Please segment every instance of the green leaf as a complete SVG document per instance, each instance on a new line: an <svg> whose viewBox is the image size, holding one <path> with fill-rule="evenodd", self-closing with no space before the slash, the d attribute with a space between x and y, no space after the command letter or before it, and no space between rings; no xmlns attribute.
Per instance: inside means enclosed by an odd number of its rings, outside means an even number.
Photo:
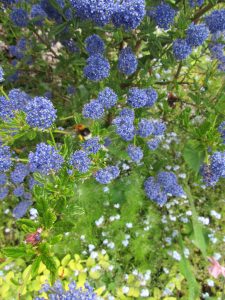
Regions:
<svg viewBox="0 0 225 300"><path fill-rule="evenodd" d="M2 250L3 254L4 254L8 257L16 258L21 257L25 257L27 255L26 250L27 249L23 246L18 246L20 247L7 247Z"/></svg>
<svg viewBox="0 0 225 300"><path fill-rule="evenodd" d="M204 152L202 148L200 147L199 143L194 141L189 141L184 147L183 154L185 162L188 164L191 169L197 173L199 170L204 158Z"/></svg>
<svg viewBox="0 0 225 300"><path fill-rule="evenodd" d="M31 271L31 275L32 277L36 277L36 276L38 272L39 267L41 262L41 256L38 256L34 261L32 264Z"/></svg>
<svg viewBox="0 0 225 300"><path fill-rule="evenodd" d="M21 225L25 225L31 229L35 229L38 228L38 224L31 220L27 219L20 219L16 221L17 223L17 224Z"/></svg>
<svg viewBox="0 0 225 300"><path fill-rule="evenodd" d="M51 273L55 273L57 269L57 267L53 257L49 255L41 255L41 259L43 263L44 263L46 267Z"/></svg>

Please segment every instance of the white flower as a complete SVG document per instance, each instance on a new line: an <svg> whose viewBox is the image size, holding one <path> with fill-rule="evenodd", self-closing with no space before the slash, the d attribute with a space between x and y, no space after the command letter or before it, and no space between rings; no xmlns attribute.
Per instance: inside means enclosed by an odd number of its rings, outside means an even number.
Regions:
<svg viewBox="0 0 225 300"><path fill-rule="evenodd" d="M207 282L208 286L213 287L214 285L214 281L210 279L208 279Z"/></svg>
<svg viewBox="0 0 225 300"><path fill-rule="evenodd" d="M125 294L127 294L129 291L129 287L125 286L122 288L122 292Z"/></svg>
<svg viewBox="0 0 225 300"><path fill-rule="evenodd" d="M177 251L173 251L172 254L172 256L175 260L180 261L181 260L181 256Z"/></svg>
<svg viewBox="0 0 225 300"><path fill-rule="evenodd" d="M107 248L114 249L115 247L115 246L114 242L110 242L110 244L109 242L107 246L109 247Z"/></svg>
<svg viewBox="0 0 225 300"><path fill-rule="evenodd" d="M120 209L120 204L118 203L113 205L115 206L114 207L118 209L119 207Z"/></svg>
<svg viewBox="0 0 225 300"><path fill-rule="evenodd" d="M104 221L104 216L102 216L97 220L95 222L96 226L98 227L102 225Z"/></svg>
<svg viewBox="0 0 225 300"><path fill-rule="evenodd" d="M221 260L219 259L223 256L219 253L215 253L213 256L215 259L215 260L219 261L217 260Z"/></svg>
<svg viewBox="0 0 225 300"><path fill-rule="evenodd" d="M90 258L91 257L93 259L97 258L98 257L98 253L95 251L91 252Z"/></svg>
<svg viewBox="0 0 225 300"><path fill-rule="evenodd" d="M198 220L204 225L209 225L210 222L209 218L205 217L207 218L200 216L199 215Z"/></svg>
<svg viewBox="0 0 225 300"><path fill-rule="evenodd" d="M185 248L184 250L184 254L186 258L188 258L190 254L190 252L188 248Z"/></svg>
<svg viewBox="0 0 225 300"><path fill-rule="evenodd" d="M184 173L182 173L177 176L180 178L185 179L186 178L186 174Z"/></svg>
<svg viewBox="0 0 225 300"><path fill-rule="evenodd" d="M109 187L104 187L103 190L105 193L109 192Z"/></svg>
<svg viewBox="0 0 225 300"><path fill-rule="evenodd" d="M124 247L127 247L129 243L129 240L123 240L122 243Z"/></svg>
<svg viewBox="0 0 225 300"><path fill-rule="evenodd" d="M83 242L85 239L85 235L81 235L80 238Z"/></svg>
<svg viewBox="0 0 225 300"><path fill-rule="evenodd" d="M192 216L192 211L188 210L190 211L186 211L186 215L188 216Z"/></svg>
<svg viewBox="0 0 225 300"><path fill-rule="evenodd" d="M105 255L107 253L105 249L102 249L101 251L102 255Z"/></svg>
<svg viewBox="0 0 225 300"><path fill-rule="evenodd" d="M90 244L88 245L89 251L90 252L92 252L95 248L96 247L92 244Z"/></svg>
<svg viewBox="0 0 225 300"><path fill-rule="evenodd" d="M108 243L108 239L105 239L103 242L104 245L107 245Z"/></svg>
<svg viewBox="0 0 225 300"><path fill-rule="evenodd" d="M136 269L132 271L132 274L136 276L138 275L138 270Z"/></svg>
<svg viewBox="0 0 225 300"><path fill-rule="evenodd" d="M210 212L211 216L215 217L217 219L221 219L221 214L218 213L214 210L213 210Z"/></svg>
<svg viewBox="0 0 225 300"><path fill-rule="evenodd" d="M113 267L115 266L111 265L108 267L109 271L111 271L115 268Z"/></svg>
<svg viewBox="0 0 225 300"><path fill-rule="evenodd" d="M163 268L163 271L166 273L164 274L169 274L169 270L167 268Z"/></svg>
<svg viewBox="0 0 225 300"><path fill-rule="evenodd" d="M149 295L149 290L147 289L142 289L140 295L142 297L148 297Z"/></svg>
<svg viewBox="0 0 225 300"><path fill-rule="evenodd" d="M126 223L126 227L128 228L132 228L133 226L133 224L131 223Z"/></svg>

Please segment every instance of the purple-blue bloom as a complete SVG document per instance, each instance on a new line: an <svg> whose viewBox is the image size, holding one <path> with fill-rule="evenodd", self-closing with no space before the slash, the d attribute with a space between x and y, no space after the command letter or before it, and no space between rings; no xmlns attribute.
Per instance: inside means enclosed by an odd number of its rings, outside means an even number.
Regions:
<svg viewBox="0 0 225 300"><path fill-rule="evenodd" d="M163 206L167 201L167 197L166 193L162 190L160 184L156 181L154 177L150 177L145 181L144 186L145 192L147 196L150 200L152 200L158 204L159 206Z"/></svg>
<svg viewBox="0 0 225 300"><path fill-rule="evenodd" d="M4 72L2 67L0 65L0 82L4 81Z"/></svg>
<svg viewBox="0 0 225 300"><path fill-rule="evenodd" d="M192 50L191 46L188 44L186 40L182 39L178 39L173 42L173 53L176 59L178 60L182 60L186 58L191 54Z"/></svg>
<svg viewBox="0 0 225 300"><path fill-rule="evenodd" d="M112 107L117 103L118 97L117 95L111 88L107 87L105 89L101 91L98 95L97 101L102 104L103 107L107 109L111 108Z"/></svg>
<svg viewBox="0 0 225 300"><path fill-rule="evenodd" d="M10 177L13 183L18 184L22 183L24 180L27 175L28 177L29 172L29 168L28 165L21 163L17 163L13 171L10 173Z"/></svg>
<svg viewBox="0 0 225 300"><path fill-rule="evenodd" d="M141 89L134 87L129 89L128 96L127 100L128 104L135 108L137 108L144 107L146 104L148 100L148 97L145 89Z"/></svg>
<svg viewBox="0 0 225 300"><path fill-rule="evenodd" d="M30 152L28 157L29 161L29 165L31 172L37 172L42 174L47 175L51 173L56 172L60 170L64 161L64 159L63 158L53 146L45 144L46 143L41 143L36 146L36 151L34 152Z"/></svg>
<svg viewBox="0 0 225 300"><path fill-rule="evenodd" d="M28 24L28 15L26 11L24 9L20 8L13 8L12 13L11 11L10 17L12 21L16 26L21 27L26 27Z"/></svg>
<svg viewBox="0 0 225 300"><path fill-rule="evenodd" d="M82 146L84 150L87 154L96 154L101 148L101 146L99 142L99 138L98 137L94 137L90 139L85 141L82 145Z"/></svg>
<svg viewBox="0 0 225 300"><path fill-rule="evenodd" d="M224 121L219 125L218 130L221 135L224 145L225 143L225 121Z"/></svg>
<svg viewBox="0 0 225 300"><path fill-rule="evenodd" d="M163 135L166 129L166 127L165 123L159 120L154 120L153 122L154 128L153 135L158 136Z"/></svg>
<svg viewBox="0 0 225 300"><path fill-rule="evenodd" d="M89 158L87 153L81 150L76 150L72 155L69 161L69 164L82 173L86 173L89 169L91 165L91 160Z"/></svg>
<svg viewBox="0 0 225 300"><path fill-rule="evenodd" d="M0 172L5 172L9 170L12 165L11 155L10 148L8 146L4 146L0 145Z"/></svg>
<svg viewBox="0 0 225 300"><path fill-rule="evenodd" d="M118 67L119 71L127 75L130 75L134 73L137 69L138 63L137 59L135 55L130 47L126 47L120 51L118 62Z"/></svg>
<svg viewBox="0 0 225 300"><path fill-rule="evenodd" d="M5 185L7 181L7 177L5 173L0 173L0 185Z"/></svg>
<svg viewBox="0 0 225 300"><path fill-rule="evenodd" d="M188 28L186 34L186 40L187 42L190 46L195 47L202 45L207 38L209 34L209 30L207 26L204 24L203 23L201 24L196 25L192 23Z"/></svg>
<svg viewBox="0 0 225 300"><path fill-rule="evenodd" d="M43 22L47 16L46 12L43 9L40 4L34 4L33 6L32 4L30 15L33 20L33 21L35 25L40 26L44 23Z"/></svg>
<svg viewBox="0 0 225 300"><path fill-rule="evenodd" d="M102 55L104 53L105 47L104 41L98 35L94 34L85 39L85 43L86 47L85 48L89 55L101 54Z"/></svg>
<svg viewBox="0 0 225 300"><path fill-rule="evenodd" d="M137 146L135 146L131 144L131 145L128 146L127 150L128 154L132 161L137 162L137 163L140 162L140 161L143 157L143 152L141 148Z"/></svg>
<svg viewBox="0 0 225 300"><path fill-rule="evenodd" d="M116 125L116 133L121 136L122 139L126 141L130 141L134 138L135 132L135 128L133 124L134 118L134 111L130 109L126 108L120 112L120 115L113 120L113 124Z"/></svg>
<svg viewBox="0 0 225 300"><path fill-rule="evenodd" d="M99 119L103 116L104 112L104 108L102 104L97 100L92 100L92 101L84 105L82 112L82 113L85 118L95 119Z"/></svg>
<svg viewBox="0 0 225 300"><path fill-rule="evenodd" d="M84 69L84 76L90 80L96 81L100 81L110 76L110 66L109 61L99 54L96 54L91 56L87 59L87 64Z"/></svg>
<svg viewBox="0 0 225 300"><path fill-rule="evenodd" d="M18 110L25 111L26 113L28 103L31 101L31 97L27 94L19 89L12 89L11 91L10 89L8 96L10 100L12 109L14 110Z"/></svg>
<svg viewBox="0 0 225 300"><path fill-rule="evenodd" d="M153 10L148 11L148 15L153 18L156 23L159 27L164 29L166 30L174 23L174 19L176 14L176 12L169 4L163 3L152 9Z"/></svg>
<svg viewBox="0 0 225 300"><path fill-rule="evenodd" d="M198 6L202 6L205 0L189 0L190 7L193 7L191 8Z"/></svg>
<svg viewBox="0 0 225 300"><path fill-rule="evenodd" d="M207 25L211 33L215 33L219 31L224 31L225 29L225 9L220 9L222 10L214 10L210 15L205 18L206 25Z"/></svg>
<svg viewBox="0 0 225 300"><path fill-rule="evenodd" d="M12 111L12 106L9 100L2 96L0 96L0 118L5 121L6 121L14 117L13 110Z"/></svg>
<svg viewBox="0 0 225 300"><path fill-rule="evenodd" d="M28 201L24 200L26 201L21 201L13 210L13 216L17 219L22 218L26 213L28 209L32 204L32 201Z"/></svg>
<svg viewBox="0 0 225 300"><path fill-rule="evenodd" d="M141 119L139 123L138 124L138 129L137 134L142 137L145 138L151 135L152 133L153 135L154 129L154 123L151 121L147 119Z"/></svg>
<svg viewBox="0 0 225 300"><path fill-rule="evenodd" d="M7 187L0 187L0 200L2 200L6 198L8 194L9 191Z"/></svg>
<svg viewBox="0 0 225 300"><path fill-rule="evenodd" d="M51 127L56 118L56 111L51 101L48 99L44 97L36 97L31 101L29 101L27 105L26 110L27 115L26 118L27 123L32 127L36 127L41 129L45 129Z"/></svg>
<svg viewBox="0 0 225 300"><path fill-rule="evenodd" d="M25 191L24 190L24 186L23 185L19 185L21 186L17 186L13 191L13 194L17 197L22 197L23 196Z"/></svg>
<svg viewBox="0 0 225 300"><path fill-rule="evenodd" d="M99 170L94 174L95 180L102 184L107 184L111 182L111 181L119 176L120 172L119 168L116 166L109 166L107 167Z"/></svg>
<svg viewBox="0 0 225 300"><path fill-rule="evenodd" d="M146 106L148 107L152 107L157 100L158 98L158 93L154 90L156 89L154 89L150 87L150 88L145 89L145 91L147 95L147 99Z"/></svg>
<svg viewBox="0 0 225 300"><path fill-rule="evenodd" d="M158 147L161 141L160 138L156 137L157 138L154 138L147 142L147 145L150 150L156 150Z"/></svg>

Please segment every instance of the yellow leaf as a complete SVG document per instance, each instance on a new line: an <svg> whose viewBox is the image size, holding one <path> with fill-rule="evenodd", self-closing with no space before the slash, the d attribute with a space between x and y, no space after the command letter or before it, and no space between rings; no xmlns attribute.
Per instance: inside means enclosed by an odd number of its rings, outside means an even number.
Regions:
<svg viewBox="0 0 225 300"><path fill-rule="evenodd" d="M163 298L163 300L177 300L177 298L173 297L165 297L167 298Z"/></svg>
<svg viewBox="0 0 225 300"><path fill-rule="evenodd" d="M109 268L110 264L109 262L102 260L100 260L99 263L100 266L105 269L105 270Z"/></svg>
<svg viewBox="0 0 225 300"><path fill-rule="evenodd" d="M87 274L83 272L79 274L78 277L78 282L77 286L79 287L83 287L85 282L86 282Z"/></svg>
<svg viewBox="0 0 225 300"><path fill-rule="evenodd" d="M127 295L135 298L138 298L140 294L139 291L139 289L138 288L130 287L129 291Z"/></svg>
<svg viewBox="0 0 225 300"><path fill-rule="evenodd" d="M90 257L88 258L86 263L87 267L91 267L95 265L95 260Z"/></svg>
<svg viewBox="0 0 225 300"><path fill-rule="evenodd" d="M26 267L22 274L22 276L23 280L29 281L27 280L29 280L31 276L31 271L30 273L31 267L33 265L28 265L30 266Z"/></svg>
<svg viewBox="0 0 225 300"><path fill-rule="evenodd" d="M14 278L14 273L15 272L11 271L7 273L6 277L6 281L8 281L12 278Z"/></svg>
<svg viewBox="0 0 225 300"><path fill-rule="evenodd" d="M101 273L97 271L94 272L90 270L89 273L89 274L92 279L96 279L95 280L100 278L101 277Z"/></svg>
<svg viewBox="0 0 225 300"><path fill-rule="evenodd" d="M154 296L154 298L159 299L160 299L161 295L161 290L160 292L159 288L154 288L153 292Z"/></svg>
<svg viewBox="0 0 225 300"><path fill-rule="evenodd" d="M101 287L96 290L95 289L95 293L99 296L103 295L102 294L106 289L106 287L104 286L102 287Z"/></svg>
<svg viewBox="0 0 225 300"><path fill-rule="evenodd" d="M127 279L128 284L132 284L135 280L135 276L132 274L131 273L128 277L128 281Z"/></svg>
<svg viewBox="0 0 225 300"><path fill-rule="evenodd" d="M41 262L39 266L38 273L39 274L40 274L46 270L46 266Z"/></svg>
<svg viewBox="0 0 225 300"><path fill-rule="evenodd" d="M63 266L69 265L68 264L71 258L71 256L72 255L68 254L62 259L61 264Z"/></svg>
<svg viewBox="0 0 225 300"><path fill-rule="evenodd" d="M76 261L79 261L80 260L80 256L77 254L75 254L74 257Z"/></svg>

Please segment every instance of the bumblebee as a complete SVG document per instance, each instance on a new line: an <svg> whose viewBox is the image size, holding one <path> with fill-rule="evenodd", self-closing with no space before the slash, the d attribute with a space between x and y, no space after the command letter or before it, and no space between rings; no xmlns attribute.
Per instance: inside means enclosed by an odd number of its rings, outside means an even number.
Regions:
<svg viewBox="0 0 225 300"><path fill-rule="evenodd" d="M90 139L92 136L91 132L89 128L82 124L78 124L74 126L74 128L76 132L77 133L80 140L82 141Z"/></svg>

